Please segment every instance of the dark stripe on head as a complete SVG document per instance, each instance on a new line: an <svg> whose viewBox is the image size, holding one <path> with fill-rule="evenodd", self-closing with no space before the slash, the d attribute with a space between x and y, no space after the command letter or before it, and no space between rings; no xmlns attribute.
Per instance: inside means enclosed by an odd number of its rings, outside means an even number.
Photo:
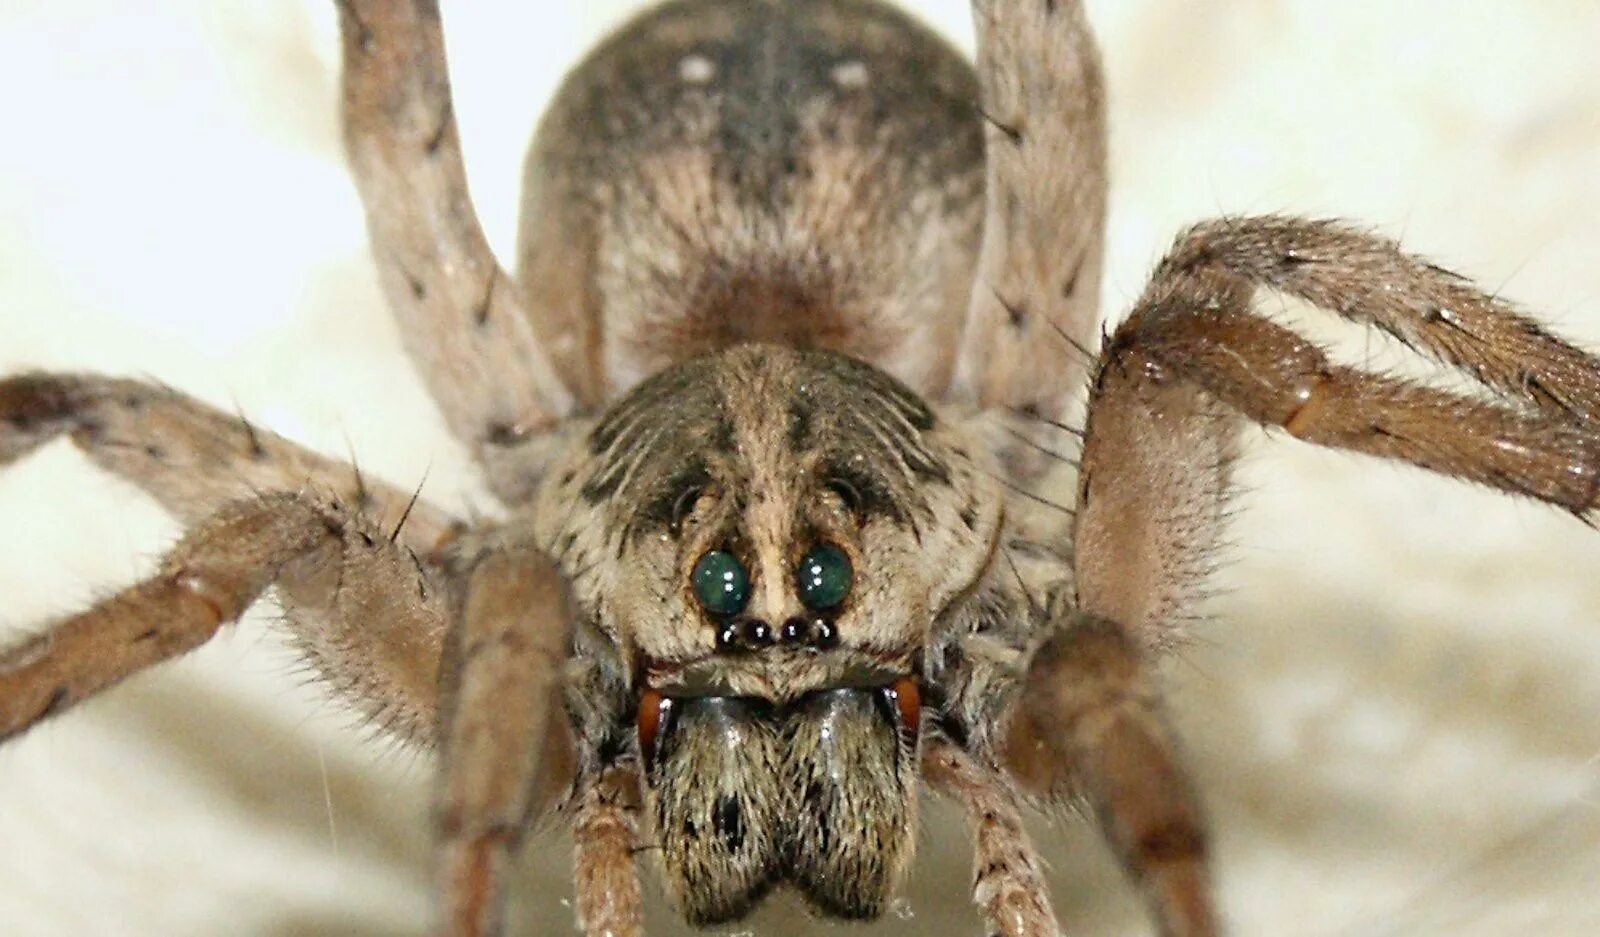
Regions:
<svg viewBox="0 0 1600 937"><path fill-rule="evenodd" d="M742 448L761 438L788 450L776 454L795 465L815 466L815 483L834 488L859 517L880 516L905 525L924 516L928 507L922 485L951 483L952 471L925 435L936 425L932 411L910 390L878 369L842 355L769 346L740 346L679 364L642 383L599 421L587 440L595 459L580 491L588 503L615 502L621 532L630 537L646 531L674 531L698 491L717 486L735 499L748 492L746 453ZM777 421L778 434L768 426L736 427L730 417L735 412L762 423Z"/></svg>

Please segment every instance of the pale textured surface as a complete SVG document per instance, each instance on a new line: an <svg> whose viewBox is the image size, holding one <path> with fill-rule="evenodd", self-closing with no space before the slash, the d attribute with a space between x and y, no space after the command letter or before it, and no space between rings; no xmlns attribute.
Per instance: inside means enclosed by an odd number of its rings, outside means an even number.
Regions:
<svg viewBox="0 0 1600 937"><path fill-rule="evenodd" d="M1218 829L1224 904L1238 934L1583 934L1600 932L1600 806L1600 537L1553 513L1363 460L1274 443L1254 446L1218 619L1172 672L1173 699ZM0 370L40 365L155 375L336 455L353 448L366 468L454 505L483 500L401 355L364 256L359 209L337 153L332 9L280 0L10 0L0 12ZM1541 312L1591 348L1600 343L1600 8L1589 0L1317 3L1305 0L1100 0L1089 9L1103 41L1111 86L1113 194L1106 305L1124 308L1164 244L1187 221L1221 211L1332 213L1368 222ZM47 725L0 752L0 930L9 935L422 934L426 902L426 759L368 742L302 678L258 618L199 653ZM13 634L136 576L176 531L147 502L57 446L0 475L0 634ZM491 240L510 252L520 150L542 99L594 32L633 3L456 4L446 13L469 169ZM1081 934L1147 932L1090 834L1046 832L1060 913ZM870 934L978 933L965 904L966 852L953 835L925 839L922 874L904 912ZM538 839L524 902L555 933L566 932L567 843ZM955 37L968 35L964 4L943 0L923 8ZM810 931L785 907L753 926L762 935Z"/></svg>

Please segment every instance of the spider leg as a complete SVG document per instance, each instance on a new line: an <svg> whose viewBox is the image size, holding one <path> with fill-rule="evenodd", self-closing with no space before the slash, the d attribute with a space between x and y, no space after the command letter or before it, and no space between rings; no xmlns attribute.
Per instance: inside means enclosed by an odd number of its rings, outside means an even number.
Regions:
<svg viewBox="0 0 1600 937"><path fill-rule="evenodd" d="M339 693L377 724L410 741L431 745L437 733L437 676L446 618L444 598L451 577L438 560L461 527L449 514L415 498L412 493L363 478L352 466L319 456L250 423L158 385L92 376L32 373L0 379L0 464L14 460L56 436L67 436L97 465L141 487L184 522L203 527L247 504L274 504L302 519L311 511L321 518L317 545L292 561L282 559L264 573L277 586L285 624L299 648ZM72 651L46 633L23 647L55 648L59 668L107 668L104 677L83 677L96 689L203 642L210 634L201 615L163 621L162 604L180 596L158 578L58 627L80 635ZM194 626L173 649L119 644L117 636L152 634L146 643L184 622Z"/></svg>
<svg viewBox="0 0 1600 937"><path fill-rule="evenodd" d="M937 741L930 743L922 758L927 782L961 803L975 842L973 900L982 910L989 925L987 933L1001 937L1059 937L1060 929L1047 898L1048 890L1043 877L1043 864L1025 830L1013 795L999 774L982 766L973 756L957 746Z"/></svg>
<svg viewBox="0 0 1600 937"><path fill-rule="evenodd" d="M0 466L9 463L56 437L66 436L96 465L142 488L177 518L192 524L231 501L273 491L296 491L312 487L368 514L376 522L400 529L399 539L422 555L431 555L456 534L460 525L448 514L424 502L411 503L413 493L365 478L352 465L318 455L238 416L228 414L162 385L91 375L34 372L0 378Z"/></svg>
<svg viewBox="0 0 1600 937"><path fill-rule="evenodd" d="M1600 396L1600 364L1455 275L1404 254L1391 242L1327 222L1252 217L1211 222L1187 232L1162 264L1134 311L1109 339L1095 377L1085 431L1074 534L1075 611L1033 658L1008 734L1007 765L1024 785L1048 794L1087 777L1089 798L1169 928L1206 904L1201 826L1161 722L1154 690L1139 669L1140 651L1171 646L1210 567L1227 500L1234 436L1240 416L1318 444L1399 460L1588 514L1600 493L1600 437L1593 419ZM1468 396L1336 364L1305 338L1252 312L1257 287L1272 286L1387 330L1479 381L1491 396ZM1070 713L1101 713L1074 724Z"/></svg>
<svg viewBox="0 0 1600 937"><path fill-rule="evenodd" d="M323 512L302 497L280 494L230 504L191 530L163 560L158 574L0 653L0 739L6 739L145 668L195 648L245 611L290 563L317 550L336 536Z"/></svg>
<svg viewBox="0 0 1600 937"><path fill-rule="evenodd" d="M445 60L438 7L435 0L338 0L344 67L343 121L348 156L366 212L369 234L382 285L408 350L450 428L480 460L496 493L509 501L522 501L530 494L526 451L518 445L548 428L572 407L572 396L559 379L535 333L523 296L492 254L469 199Z"/></svg>
<svg viewBox="0 0 1600 937"><path fill-rule="evenodd" d="M635 857L638 850L637 823L638 780L635 775L620 769L610 769L584 791L579 801L574 824L577 913L579 928L590 937L643 937L643 912L641 890Z"/></svg>
<svg viewBox="0 0 1600 937"><path fill-rule="evenodd" d="M1093 614L1070 610L1065 595L1053 596L1048 613L1056 628L1033 654L1004 733L1003 761L1012 778L1031 794L1055 802L1078 796L1087 802L1128 873L1141 888L1163 935L1189 937L1222 933L1211 898L1205 829L1196 797L1178 761L1175 743L1162 715L1158 693L1143 660L1143 651L1122 626Z"/></svg>
<svg viewBox="0 0 1600 937"><path fill-rule="evenodd" d="M564 729L560 674L567 652L569 614L564 583L553 562L534 549L511 547L492 550L476 561L468 574L462 611L456 618L442 672L446 681L439 784L436 805L437 844L446 934L470 937L500 933L508 866L540 802L553 799L558 785L572 776L572 747Z"/></svg>
<svg viewBox="0 0 1600 937"><path fill-rule="evenodd" d="M1097 377L1085 437L1075 538L1080 607L1120 622L1153 646L1167 645L1207 571L1225 501L1237 414L1314 443L1394 459L1590 515L1600 490L1600 363L1459 278L1400 252L1394 243L1331 223L1254 217L1207 223L1181 237L1130 316L1109 340ZM1458 368L1493 393L1489 397L1459 394L1334 363L1314 343L1252 312L1251 301L1259 285L1275 286L1325 305L1356 321L1375 323Z"/></svg>
<svg viewBox="0 0 1600 937"><path fill-rule="evenodd" d="M1209 269L1294 296L1360 323L1376 326L1418 351L1453 366L1494 392L1529 403L1547 414L1593 424L1600 423L1600 387L1594 358L1551 334L1542 324L1459 275L1401 250L1397 243L1342 224L1280 216L1213 219L1186 231L1156 271L1153 282L1170 282Z"/></svg>
<svg viewBox="0 0 1600 937"><path fill-rule="evenodd" d="M1067 364L1071 373L1062 375L1062 338L1086 348L1096 339L1106 205L1106 141L1104 91L1098 52L1079 0L973 0L982 117L986 125L986 212L982 245L957 366L955 397L990 407L1024 408L1049 418L1060 418L1091 367L1086 351ZM1009 457L1038 460L1036 454L1014 448Z"/></svg>
<svg viewBox="0 0 1600 937"><path fill-rule="evenodd" d="M466 533L448 515L404 492L363 478L354 468L316 455L264 430L160 386L90 376L30 374L0 380L0 461L12 461L58 435L68 435L94 462L142 487L193 527L152 578L0 654L0 740L143 669L199 646L276 584L291 636L313 666L372 720L411 742L431 744L439 737L441 673L458 681L443 688L452 702L440 796L441 863L454 920L488 922L497 911L499 870L527 819L554 800L572 773L569 741L547 724L560 699L549 677L566 650L562 583L547 560L519 551L490 551L463 578L457 554L489 542L493 533ZM465 604L451 665L441 669L449 596L465 577ZM490 928L460 926L456 933L486 933ZM526 708L509 701L533 698Z"/></svg>

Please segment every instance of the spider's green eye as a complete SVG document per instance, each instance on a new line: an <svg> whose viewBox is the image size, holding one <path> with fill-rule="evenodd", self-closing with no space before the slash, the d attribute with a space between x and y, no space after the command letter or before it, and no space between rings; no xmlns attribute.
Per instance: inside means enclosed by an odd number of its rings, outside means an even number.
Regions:
<svg viewBox="0 0 1600 937"><path fill-rule="evenodd" d="M824 543L815 546L802 558L795 571L797 592L802 602L811 610L826 610L836 607L847 597L853 584L853 568L849 557L838 547Z"/></svg>
<svg viewBox="0 0 1600 937"><path fill-rule="evenodd" d="M692 583L697 599L707 611L720 616L732 616L743 610L750 595L750 581L748 571L733 554L723 550L715 550L705 554L697 561L692 574Z"/></svg>

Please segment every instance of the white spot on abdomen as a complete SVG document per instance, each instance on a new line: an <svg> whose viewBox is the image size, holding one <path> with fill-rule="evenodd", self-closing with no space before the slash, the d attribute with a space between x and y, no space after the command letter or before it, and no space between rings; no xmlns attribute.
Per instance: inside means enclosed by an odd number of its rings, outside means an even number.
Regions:
<svg viewBox="0 0 1600 937"><path fill-rule="evenodd" d="M703 85L712 81L715 76L715 64L706 56L696 53L684 57L678 64L678 74L680 79L687 84Z"/></svg>
<svg viewBox="0 0 1600 937"><path fill-rule="evenodd" d="M831 71L831 77L835 84L841 88L853 90L864 87L868 83L869 73L866 65L858 60L850 60L836 64Z"/></svg>

